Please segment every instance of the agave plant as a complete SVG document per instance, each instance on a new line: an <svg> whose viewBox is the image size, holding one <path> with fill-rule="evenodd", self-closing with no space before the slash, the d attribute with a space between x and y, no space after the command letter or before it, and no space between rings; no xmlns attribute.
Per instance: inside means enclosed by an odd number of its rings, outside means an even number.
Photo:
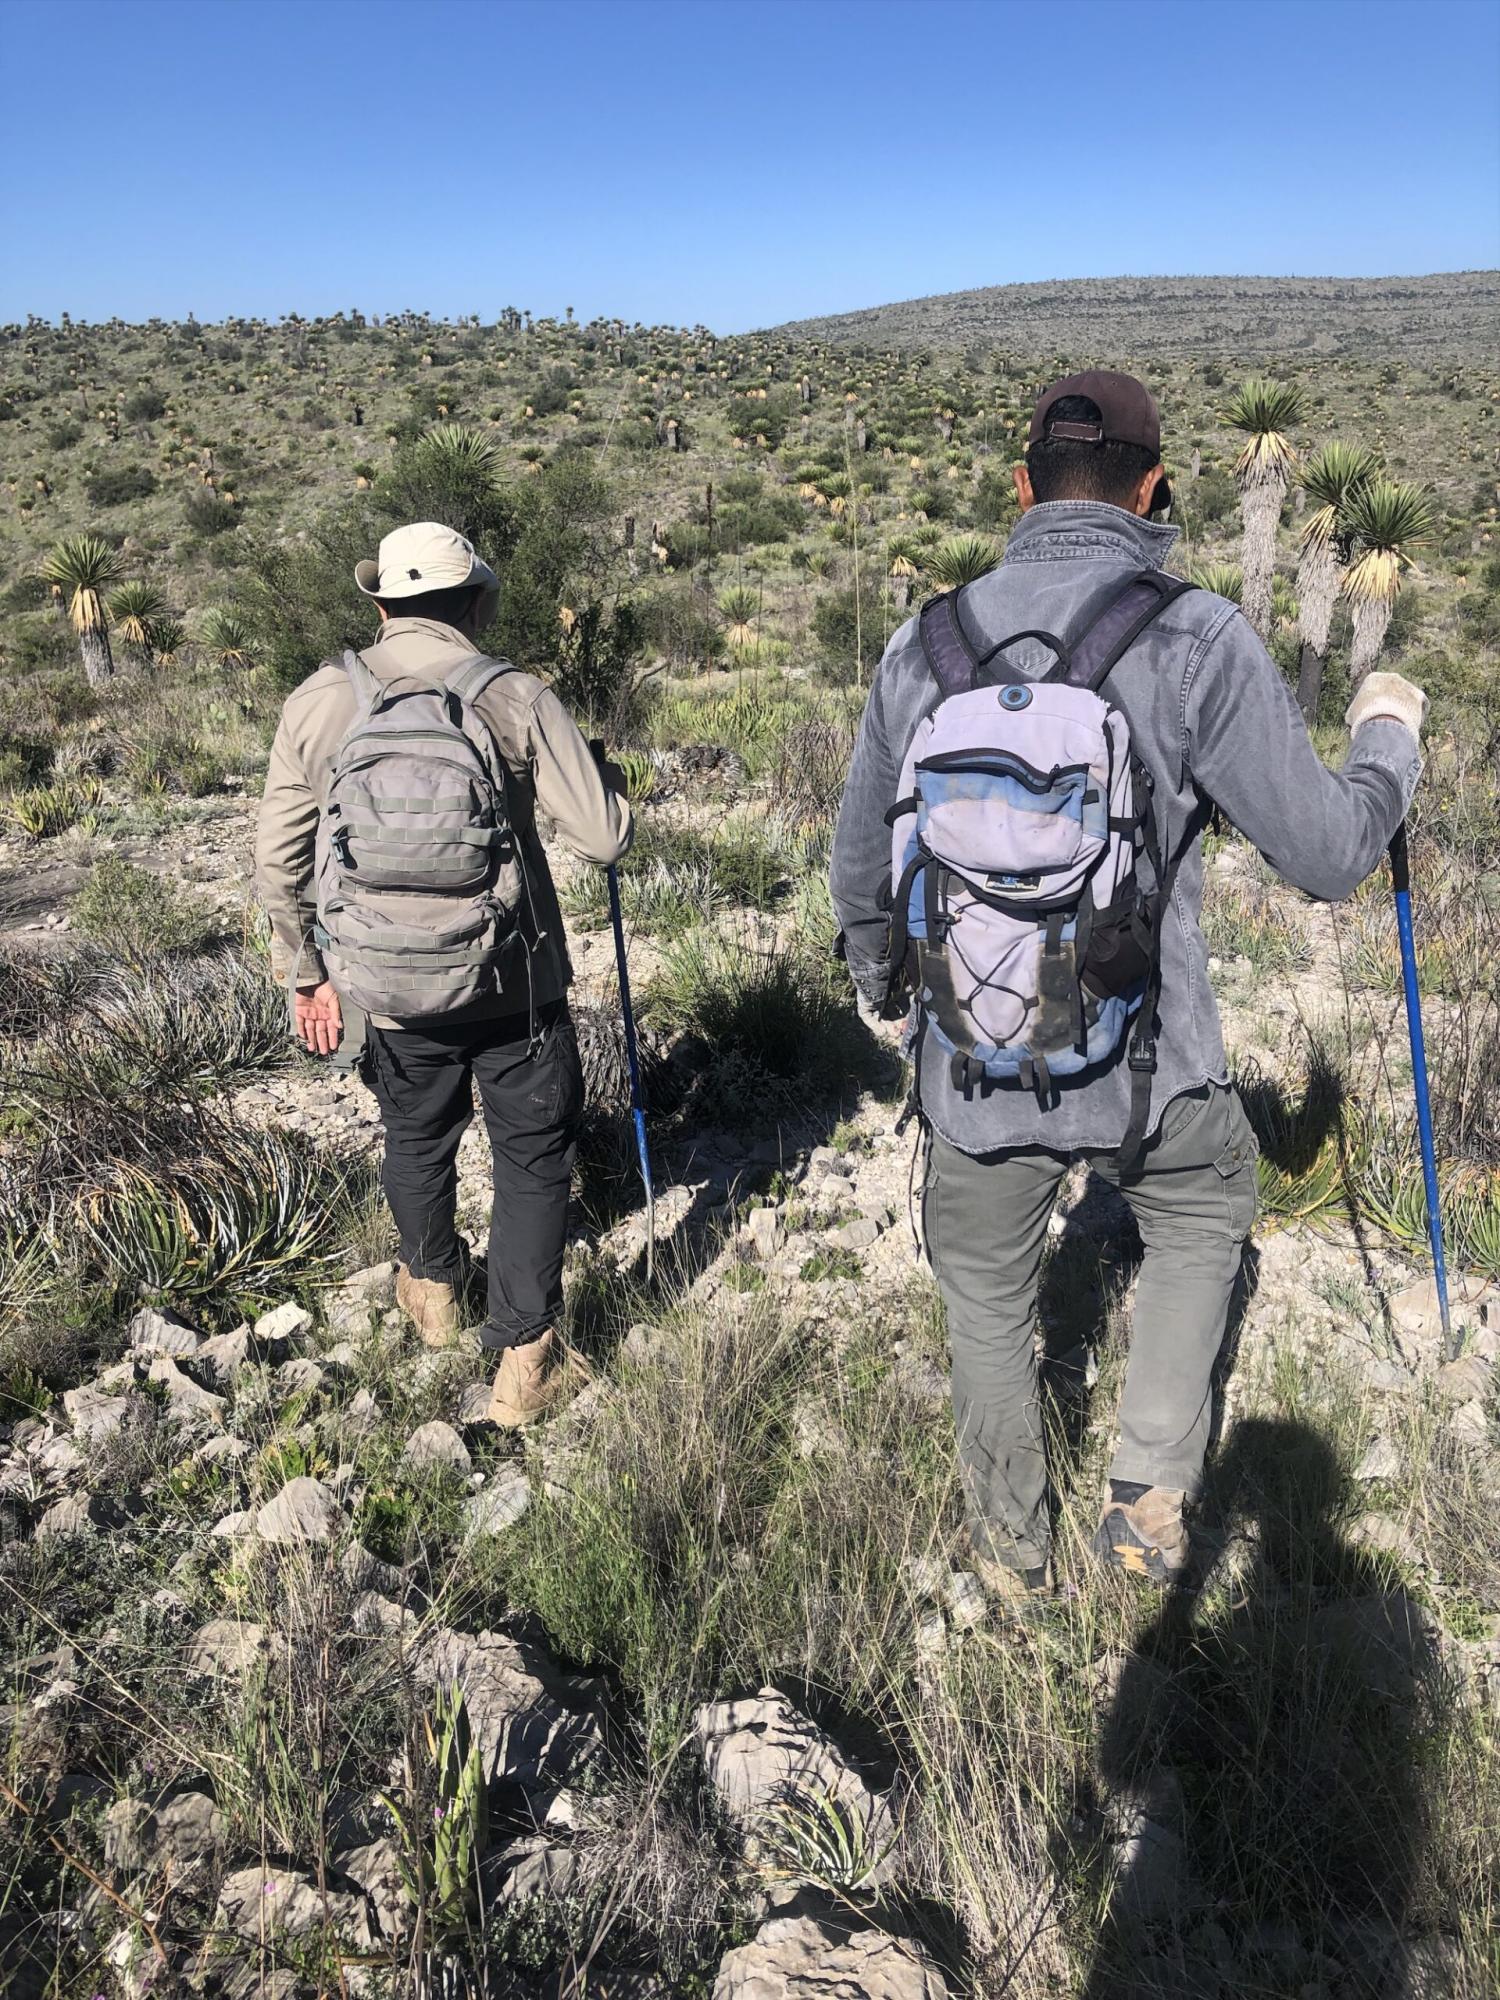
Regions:
<svg viewBox="0 0 1500 2000"><path fill-rule="evenodd" d="M152 621L163 615L166 609L165 597L158 587L144 580L125 582L112 592L106 601L107 614L123 641L142 659L149 657L149 628Z"/></svg>
<svg viewBox="0 0 1500 2000"><path fill-rule="evenodd" d="M1411 550L1432 536L1437 519L1429 491L1412 482L1375 479L1359 487L1349 498L1346 518L1355 551L1343 586L1353 608L1354 629L1351 672L1356 687L1376 664L1401 586L1402 573L1411 563Z"/></svg>
<svg viewBox="0 0 1500 2000"><path fill-rule="evenodd" d="M1379 455L1368 447L1333 440L1323 446L1307 463L1300 475L1300 485L1315 505L1302 527L1297 583L1299 633L1301 640L1298 701L1310 723L1318 706L1333 610L1340 590L1349 551L1348 509L1352 495L1379 475Z"/></svg>
<svg viewBox="0 0 1500 2000"><path fill-rule="evenodd" d="M205 614L200 629L199 644L208 657L220 668L248 669L255 665L254 643L249 625L241 615L230 608L213 608Z"/></svg>
<svg viewBox="0 0 1500 2000"><path fill-rule="evenodd" d="M940 589L956 588L972 582L996 567L1000 559L1000 551L991 539L981 534L965 532L955 535L937 545L928 556L926 566L930 579Z"/></svg>
<svg viewBox="0 0 1500 2000"><path fill-rule="evenodd" d="M1238 565L1221 561L1193 565L1189 573L1191 581L1199 588L1238 604L1242 601L1243 587L1243 573Z"/></svg>
<svg viewBox="0 0 1500 2000"><path fill-rule="evenodd" d="M41 575L68 595L69 619L79 640L84 671L91 686L109 681L114 671L103 592L118 580L123 566L119 552L97 536L84 533L64 538L55 546L43 563Z"/></svg>
<svg viewBox="0 0 1500 2000"><path fill-rule="evenodd" d="M1295 450L1285 434L1299 419L1303 408L1301 391L1294 385L1252 376L1232 397L1227 413L1229 422L1248 436L1233 469L1241 490L1243 595L1242 601L1247 617L1264 639L1269 636L1276 530L1281 506L1295 461Z"/></svg>

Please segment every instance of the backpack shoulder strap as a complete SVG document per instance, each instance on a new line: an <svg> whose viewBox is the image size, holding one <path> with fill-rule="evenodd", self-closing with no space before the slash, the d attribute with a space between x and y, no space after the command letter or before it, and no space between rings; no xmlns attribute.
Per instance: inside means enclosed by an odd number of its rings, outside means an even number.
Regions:
<svg viewBox="0 0 1500 2000"><path fill-rule="evenodd" d="M1175 600L1196 587L1192 583L1169 576L1158 570L1145 570L1135 574L1107 604L1074 643L1067 680L1097 693L1115 666L1145 629Z"/></svg>
<svg viewBox="0 0 1500 2000"><path fill-rule="evenodd" d="M349 680L361 715L372 708L383 692L383 685L360 654L350 649L346 649L339 663Z"/></svg>
<svg viewBox="0 0 1500 2000"><path fill-rule="evenodd" d="M980 662L963 626L959 611L960 589L938 595L923 605L919 615L919 635L927 665L945 700L976 685Z"/></svg>
<svg viewBox="0 0 1500 2000"><path fill-rule="evenodd" d="M443 685L462 700L473 705L484 691L498 679L508 674L520 671L512 662L482 655L465 661L458 669L444 677Z"/></svg>

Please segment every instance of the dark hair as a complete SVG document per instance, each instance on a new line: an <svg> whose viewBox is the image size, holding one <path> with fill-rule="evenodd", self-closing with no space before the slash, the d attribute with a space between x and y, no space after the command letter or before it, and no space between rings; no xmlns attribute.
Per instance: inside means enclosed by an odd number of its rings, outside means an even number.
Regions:
<svg viewBox="0 0 1500 2000"><path fill-rule="evenodd" d="M1026 460L1035 499L1039 502L1069 499L1095 500L1122 506L1129 502L1148 471L1158 462L1158 455L1139 445L1112 441L1096 443L1071 439L1052 439L1045 436L1028 447ZM1090 397L1068 396L1059 399L1047 412L1047 422L1102 423L1101 409Z"/></svg>
<svg viewBox="0 0 1500 2000"><path fill-rule="evenodd" d="M467 616L482 592L483 585L466 584L393 599L377 599L390 618L421 617L456 626Z"/></svg>

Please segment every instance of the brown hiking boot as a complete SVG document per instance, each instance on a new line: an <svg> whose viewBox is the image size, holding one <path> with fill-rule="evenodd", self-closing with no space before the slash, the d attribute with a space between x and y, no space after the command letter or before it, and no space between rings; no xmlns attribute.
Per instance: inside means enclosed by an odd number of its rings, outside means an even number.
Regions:
<svg viewBox="0 0 1500 2000"><path fill-rule="evenodd" d="M529 1343L504 1349L496 1374L487 1414L489 1421L505 1428L519 1428L543 1413L555 1399L562 1383L554 1364L554 1336L550 1329Z"/></svg>
<svg viewBox="0 0 1500 2000"><path fill-rule="evenodd" d="M1050 1562L1028 1569L1019 1569L980 1549L971 1534L967 1538L969 1563L991 1604L1002 1616L1038 1606L1053 1596L1054 1588Z"/></svg>
<svg viewBox="0 0 1500 2000"><path fill-rule="evenodd" d="M397 1304L411 1322L426 1346L437 1349L447 1348L455 1343L461 1328L461 1315L457 1287L446 1282L413 1277L406 1264L399 1264L396 1287Z"/></svg>
<svg viewBox="0 0 1500 2000"><path fill-rule="evenodd" d="M1182 1489L1138 1488L1112 1482L1110 1499L1106 1501L1091 1546L1104 1565L1164 1586L1175 1581L1186 1569L1190 1555L1190 1541L1184 1518L1185 1493Z"/></svg>

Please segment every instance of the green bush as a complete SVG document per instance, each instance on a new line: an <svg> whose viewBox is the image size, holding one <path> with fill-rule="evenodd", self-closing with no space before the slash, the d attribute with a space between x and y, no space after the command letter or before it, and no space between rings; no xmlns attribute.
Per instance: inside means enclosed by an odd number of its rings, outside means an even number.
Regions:
<svg viewBox="0 0 1500 2000"><path fill-rule="evenodd" d="M165 413L168 405L166 396L153 385L146 383L141 385L125 399L121 407L122 414L128 422L151 422L160 419Z"/></svg>
<svg viewBox="0 0 1500 2000"><path fill-rule="evenodd" d="M96 507L108 507L147 497L157 491L159 481L148 468L137 466L120 466L102 469L89 480L86 491L90 504Z"/></svg>
<svg viewBox="0 0 1500 2000"><path fill-rule="evenodd" d="M70 909L75 933L99 945L129 965L140 966L161 955L202 950L221 929L218 917L197 898L180 890L171 880L113 856L95 864Z"/></svg>

